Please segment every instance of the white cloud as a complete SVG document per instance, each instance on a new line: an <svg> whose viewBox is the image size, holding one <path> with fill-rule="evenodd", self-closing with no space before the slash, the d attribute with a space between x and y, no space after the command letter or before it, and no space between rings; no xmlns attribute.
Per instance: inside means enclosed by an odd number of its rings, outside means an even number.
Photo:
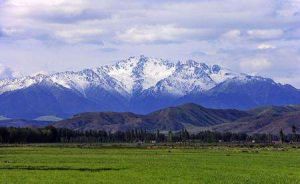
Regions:
<svg viewBox="0 0 300 184"><path fill-rule="evenodd" d="M298 80L299 72L298 75L292 75L286 76L274 77L274 81L275 80L283 84L293 84L296 88L300 89L300 81Z"/></svg>
<svg viewBox="0 0 300 184"><path fill-rule="evenodd" d="M198 59L204 62L223 64L238 71L251 72L264 68L260 74L275 78L284 73L297 73L299 62L300 38L300 5L299 0L253 0L249 1L231 0L214 0L192 1L184 0L150 1L142 0L122 1L112 0L108 1L102 0L54 0L50 1L42 0L0 0L0 61L10 61L9 66L28 74L34 73L41 70L50 71L58 70L59 71L77 69L98 66L133 55L145 54L149 56L176 59ZM250 61L244 58L253 58L260 61ZM240 60L242 64L235 62Z"/></svg>
<svg viewBox="0 0 300 184"><path fill-rule="evenodd" d="M3 79L8 79L13 78L18 76L18 73L14 71L10 68L6 66L5 66L2 64L0 64L0 80Z"/></svg>
<svg viewBox="0 0 300 184"><path fill-rule="evenodd" d="M234 41L235 40L239 40L241 37L241 31L237 29L232 29L234 30L230 30L221 35L222 40L223 39L226 39Z"/></svg>
<svg viewBox="0 0 300 184"><path fill-rule="evenodd" d="M57 39L61 39L65 42L70 43L77 43L86 41L90 41L99 42L99 36L101 36L103 32L103 30L95 28L83 29L78 29L74 28L76 29L70 29L60 30L55 33L55 36L59 38Z"/></svg>
<svg viewBox="0 0 300 184"><path fill-rule="evenodd" d="M283 34L284 32L280 29L255 29L251 30L248 30L247 33L250 38L255 39L273 39L280 38Z"/></svg>
<svg viewBox="0 0 300 184"><path fill-rule="evenodd" d="M15 28L14 28L6 27L8 28L4 28L0 31L6 36L11 36L16 35L22 33L22 30Z"/></svg>
<svg viewBox="0 0 300 184"><path fill-rule="evenodd" d="M252 59L247 59L240 62L240 67L243 71L248 72L255 73L261 71L262 71L271 67L272 65L272 63L268 60L264 58L256 58Z"/></svg>
<svg viewBox="0 0 300 184"><path fill-rule="evenodd" d="M279 8L276 12L279 16L291 18L293 17L297 18L297 15L299 18L300 8L300 1L298 0L285 0L285 3L282 3L282 7Z"/></svg>
<svg viewBox="0 0 300 184"><path fill-rule="evenodd" d="M34 73L33 72L32 76L43 75L48 75L52 72L43 71L39 71Z"/></svg>
<svg viewBox="0 0 300 184"><path fill-rule="evenodd" d="M268 49L272 49L276 48L274 45L262 43L263 44L259 44L257 47L257 49L264 50Z"/></svg>
<svg viewBox="0 0 300 184"><path fill-rule="evenodd" d="M191 40L198 40L199 36L203 39L219 39L219 36L226 30L230 30L222 36L231 39L238 39L241 33L241 30L250 25L258 29L252 29L248 31L249 37L257 39L267 39L281 36L282 32L279 28L259 29L259 27L264 27L270 21L280 25L285 23L284 20L277 21L275 16L268 16L275 12L276 4L270 0L263 1L259 0L254 0L250 2L243 2L236 0L214 1L179 1L157 2L153 3L148 1L129 1L123 2L115 1L71 0L73 1L63 0L44 1L36 0L6 0L0 8L0 26L7 29L23 31L22 37L28 38L43 39L48 42L55 33L66 27L73 27L79 24L81 29L87 29L83 23L95 21L93 25L93 29L105 30L110 34L105 36L105 42L114 42L116 37L128 42L139 43L144 41L149 42L157 41L168 42L174 38L176 42L178 37L187 37ZM10 35L14 39L13 33L17 35L18 31L12 31ZM82 42L90 41L89 38L81 38ZM64 40L65 36L60 38Z"/></svg>
<svg viewBox="0 0 300 184"><path fill-rule="evenodd" d="M15 16L20 17L28 16L45 15L53 13L62 13L72 15L80 13L89 5L84 1L82 0L74 0L70 1L66 0L53 0L49 1L31 0L7 0L5 4L5 10L9 11L13 11L11 13L11 15Z"/></svg>
<svg viewBox="0 0 300 184"><path fill-rule="evenodd" d="M135 27L129 29L124 32L117 35L117 38L125 42L139 43L166 42L173 42L191 39L193 37L191 36L202 35L208 35L210 34L209 30L199 30L183 28L172 25L149 25L145 26Z"/></svg>

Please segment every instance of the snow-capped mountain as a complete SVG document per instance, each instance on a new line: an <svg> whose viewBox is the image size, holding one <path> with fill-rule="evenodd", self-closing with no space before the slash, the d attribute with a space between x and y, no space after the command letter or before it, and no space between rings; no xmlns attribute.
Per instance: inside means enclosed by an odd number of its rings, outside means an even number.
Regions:
<svg viewBox="0 0 300 184"><path fill-rule="evenodd" d="M47 82L51 85L57 85L74 90L84 95L86 90L92 86L100 86L106 90L118 92L125 96L140 93L146 90L152 89L155 91L162 91L179 96L185 95L194 90L203 91L209 90L225 80L239 76L244 76L244 74L238 74L226 69L224 69L217 65L209 66L204 63L199 63L195 61L191 60L184 62L180 62L174 63L166 60L151 58L141 56L139 57L131 57L126 60L120 61L113 65L108 65L93 69L87 69L77 72L63 72L54 74L49 76L40 74L16 79L0 81L0 94L10 91L13 91L29 87L42 82Z"/></svg>
<svg viewBox="0 0 300 184"><path fill-rule="evenodd" d="M300 91L290 86L277 83L270 79L261 77L238 73L216 65L209 66L204 63L197 62L193 60L173 62L166 60L142 56L138 57L131 57L125 60L120 61L114 64L91 69L87 69L77 72L62 72L49 75L38 75L6 80L0 80L0 114L9 117L18 117L31 118L44 115L69 116L75 113L87 111L131 111L144 113L168 106L186 102L195 102L212 107L222 107L249 108L261 105L280 105L288 103L300 103ZM241 99L237 100L240 95Z"/></svg>

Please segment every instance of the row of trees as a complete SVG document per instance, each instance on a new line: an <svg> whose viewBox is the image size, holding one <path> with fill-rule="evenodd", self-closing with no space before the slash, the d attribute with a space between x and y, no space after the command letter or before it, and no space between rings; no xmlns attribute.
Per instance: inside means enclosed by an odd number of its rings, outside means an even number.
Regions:
<svg viewBox="0 0 300 184"><path fill-rule="evenodd" d="M206 143L223 142L245 142L268 143L275 141L290 142L300 142L300 135L294 133L286 136L281 130L279 136L268 134L260 134L248 135L244 133L224 133L208 131L200 132L196 134L190 134L187 130L183 129L182 131L176 132L169 131L168 133L161 133L160 131L152 132L140 129L138 129L122 132L117 132L113 133L104 131L75 131L67 129L60 129L51 126L44 128L6 128L4 127L0 128L0 143L75 143L102 143L125 142L129 143L136 142L188 142L202 142Z"/></svg>

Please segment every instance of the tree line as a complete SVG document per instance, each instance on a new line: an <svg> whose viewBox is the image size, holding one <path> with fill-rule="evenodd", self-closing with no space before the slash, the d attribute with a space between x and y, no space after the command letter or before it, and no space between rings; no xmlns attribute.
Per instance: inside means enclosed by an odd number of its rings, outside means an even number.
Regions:
<svg viewBox="0 0 300 184"><path fill-rule="evenodd" d="M43 128L24 128L0 127L0 143L8 144L17 143L21 144L24 143L132 143L136 142L155 143L178 142L201 142L205 143L228 142L239 142L272 143L273 141L290 142L300 142L300 135L296 133L294 126L293 129L293 133L287 135L281 130L278 135L266 134L258 134L250 135L243 133L235 133L225 132L225 133L209 131L203 131L198 133L192 134L185 129L176 132L168 131L170 132L151 131L147 131L143 129L136 129L122 132L120 131L116 132L96 131L91 130L87 131L77 131L66 129L56 128L52 126L50 126Z"/></svg>

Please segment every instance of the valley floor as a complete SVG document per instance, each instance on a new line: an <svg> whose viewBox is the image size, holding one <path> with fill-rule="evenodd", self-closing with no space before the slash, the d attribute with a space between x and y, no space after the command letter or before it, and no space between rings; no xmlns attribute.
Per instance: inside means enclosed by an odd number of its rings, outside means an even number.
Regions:
<svg viewBox="0 0 300 184"><path fill-rule="evenodd" d="M279 149L277 148L241 148L217 147L193 148L174 148L164 147L156 148L152 147L138 148L94 147L85 148L75 147L50 146L46 147L32 146L27 146L15 147L0 147L0 183L28 183L32 184L51 183L138 183L235 183L300 183L300 149L290 148Z"/></svg>

